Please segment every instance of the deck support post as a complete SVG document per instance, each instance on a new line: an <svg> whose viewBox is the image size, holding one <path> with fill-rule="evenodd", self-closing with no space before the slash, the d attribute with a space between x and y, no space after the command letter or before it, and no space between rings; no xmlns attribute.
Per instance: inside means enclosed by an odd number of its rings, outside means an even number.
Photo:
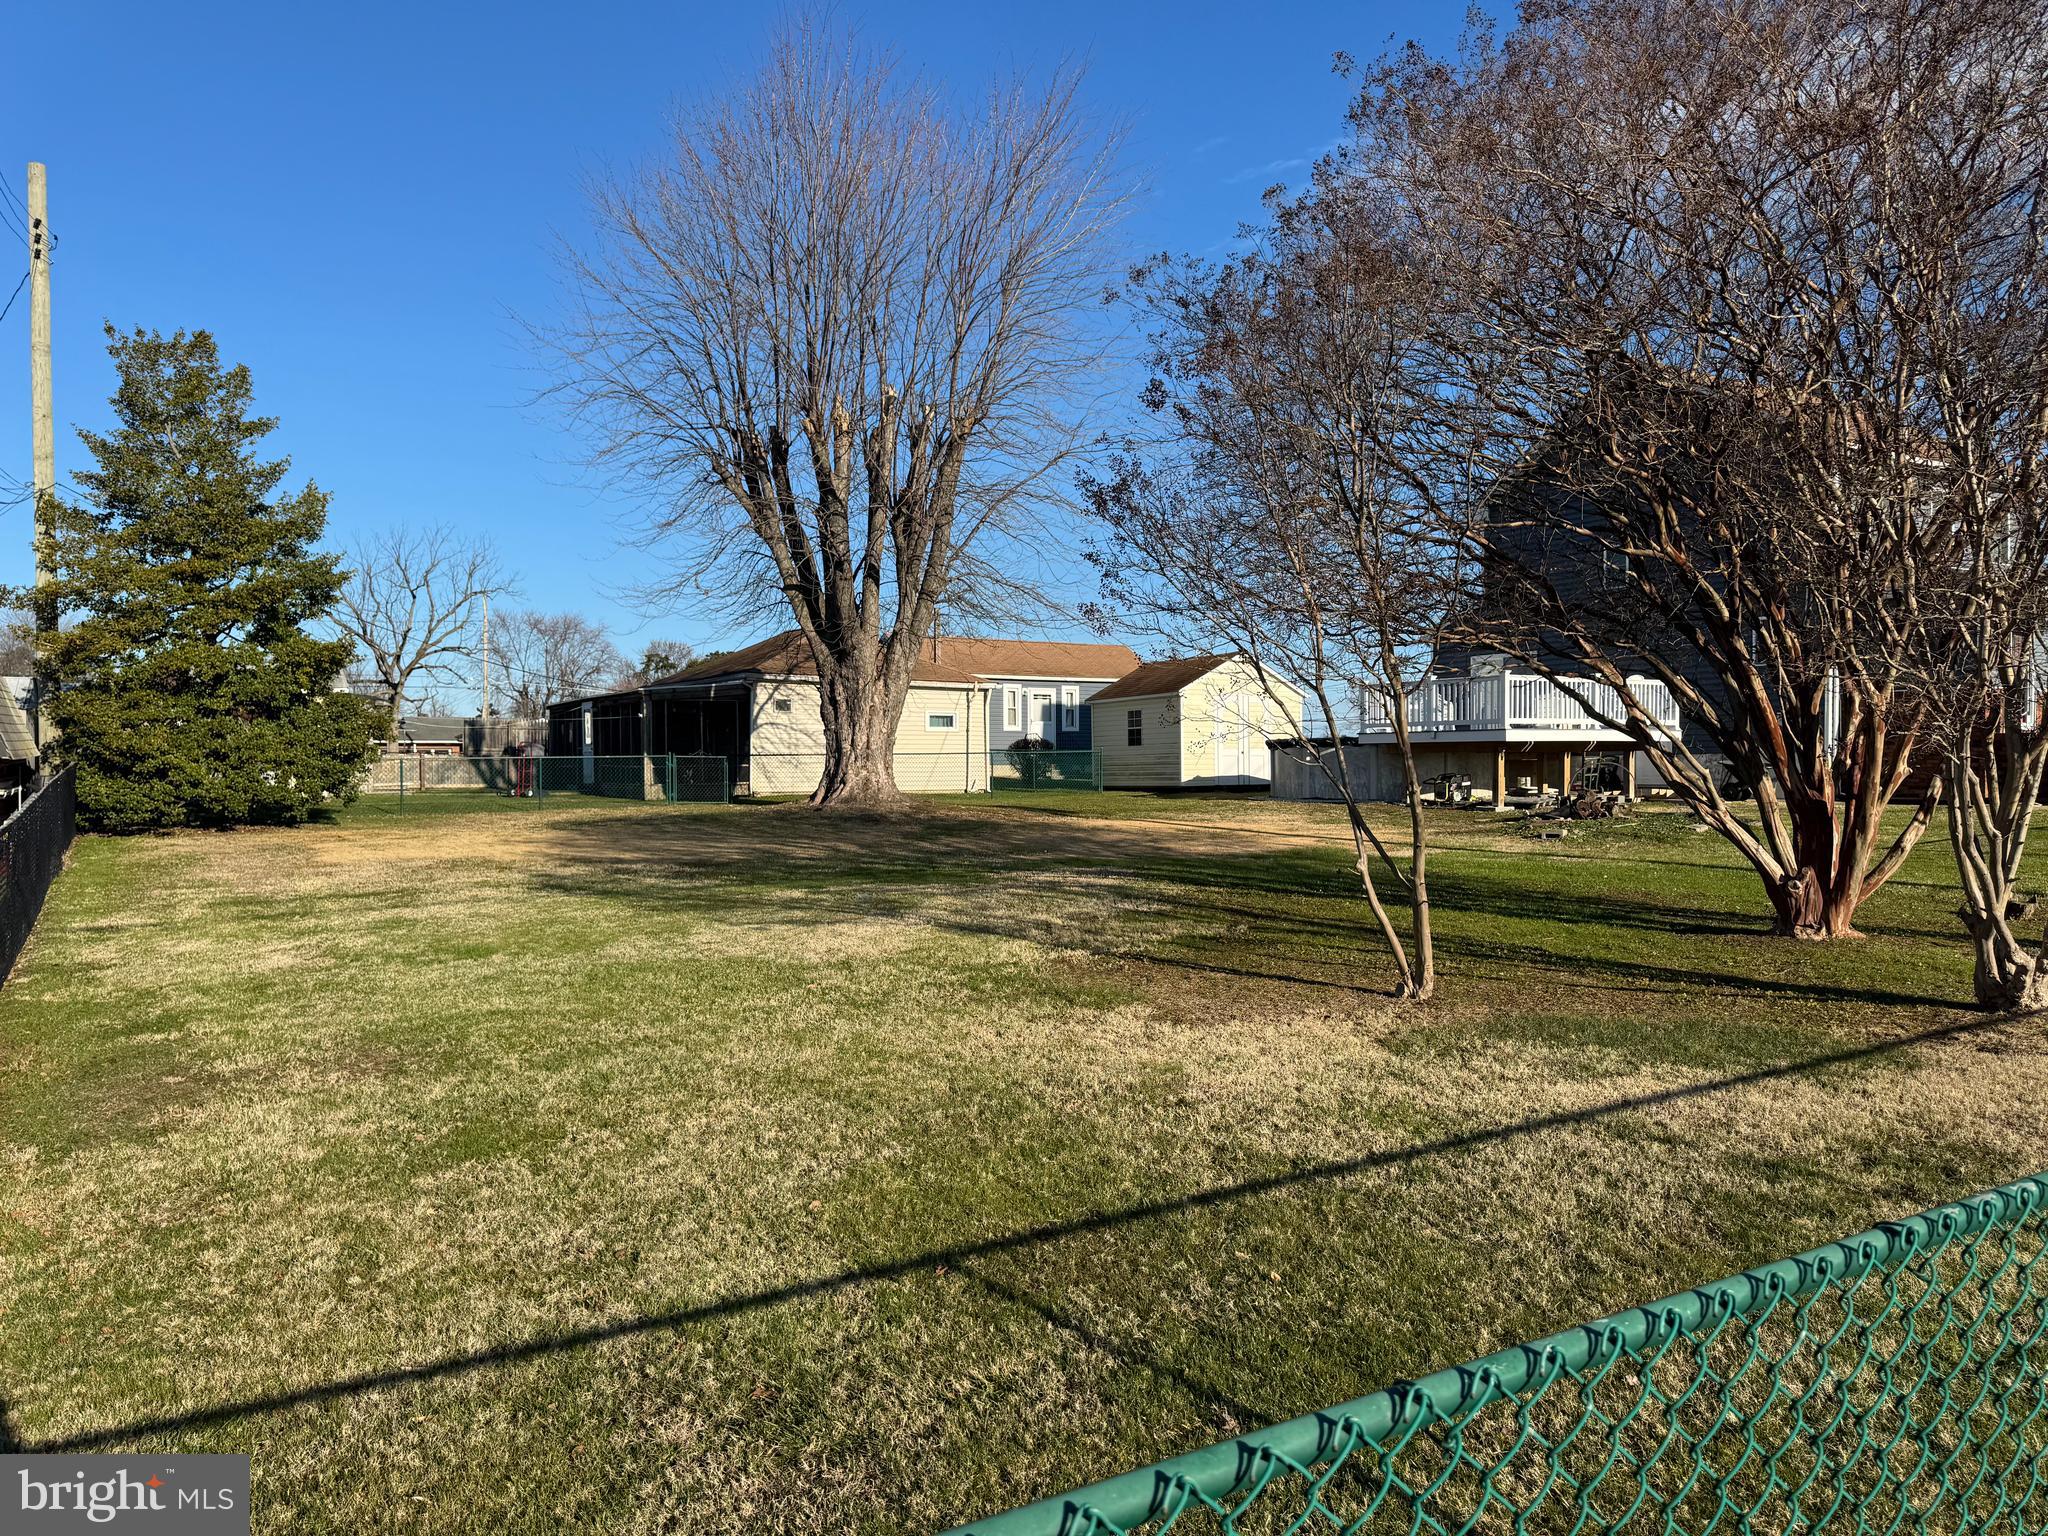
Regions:
<svg viewBox="0 0 2048 1536"><path fill-rule="evenodd" d="M1637 757L1633 748L1625 748L1622 753L1624 772L1624 798L1629 803L1635 803L1638 797L1637 778Z"/></svg>
<svg viewBox="0 0 2048 1536"><path fill-rule="evenodd" d="M1562 762L1560 800L1568 799L1572 793L1573 771L1573 752L1567 747L1562 750Z"/></svg>
<svg viewBox="0 0 2048 1536"><path fill-rule="evenodd" d="M1507 750L1505 744L1497 749L1494 768L1493 810L1497 813L1504 813L1506 809L1507 767Z"/></svg>

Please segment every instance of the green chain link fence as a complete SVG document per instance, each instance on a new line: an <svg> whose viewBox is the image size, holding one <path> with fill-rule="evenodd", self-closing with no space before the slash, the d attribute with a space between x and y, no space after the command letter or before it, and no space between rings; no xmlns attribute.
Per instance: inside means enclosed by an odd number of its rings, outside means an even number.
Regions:
<svg viewBox="0 0 2048 1536"><path fill-rule="evenodd" d="M2036 1176L1702 1287L965 1527L976 1536L1130 1536L1134 1533L1435 1533L1586 1533L2038 1532L2048 1528L2048 1321L2042 1177Z"/></svg>
<svg viewBox="0 0 2048 1536"><path fill-rule="evenodd" d="M489 793L542 802L572 797L695 803L726 803L731 797L727 760L721 756L540 756L393 755L374 764L365 786L366 793L406 796L427 793Z"/></svg>
<svg viewBox="0 0 2048 1536"><path fill-rule="evenodd" d="M1093 750L997 749L990 752L989 786L995 790L1080 789L1099 790L1102 786L1100 754Z"/></svg>
<svg viewBox="0 0 2048 1536"><path fill-rule="evenodd" d="M540 799L569 796L676 802L724 803L731 797L724 757L684 757L666 754L652 757L580 755L538 757L529 760L534 766L534 783Z"/></svg>

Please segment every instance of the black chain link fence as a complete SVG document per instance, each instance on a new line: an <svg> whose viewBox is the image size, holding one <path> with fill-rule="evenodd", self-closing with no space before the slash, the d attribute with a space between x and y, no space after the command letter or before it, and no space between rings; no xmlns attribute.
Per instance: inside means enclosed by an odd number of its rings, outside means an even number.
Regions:
<svg viewBox="0 0 2048 1536"><path fill-rule="evenodd" d="M67 767L46 781L0 827L0 876L4 876L4 892L0 892L0 981L9 975L35 924L48 891L75 836L74 770Z"/></svg>

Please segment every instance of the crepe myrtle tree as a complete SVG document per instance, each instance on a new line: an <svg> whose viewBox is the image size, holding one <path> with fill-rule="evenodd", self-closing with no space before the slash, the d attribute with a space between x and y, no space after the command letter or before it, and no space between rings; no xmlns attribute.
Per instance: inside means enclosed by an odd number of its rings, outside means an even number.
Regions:
<svg viewBox="0 0 2048 1536"><path fill-rule="evenodd" d="M1077 447L1083 387L1101 346L1086 311L1099 294L1120 194L1112 173L1113 139L1086 122L1071 71L1040 87L1001 85L964 110L834 30L802 22L785 29L752 82L680 115L662 159L594 189L595 247L568 257L574 315L544 336L560 364L559 395L591 434L596 462L651 503L650 539L672 557L675 586L721 592L738 615L794 622L818 674L826 761L814 803L852 805L894 801L893 740L917 652L956 571L976 542L1025 518L1065 477L1052 474Z"/></svg>
<svg viewBox="0 0 2048 1536"><path fill-rule="evenodd" d="M1294 734L1296 750L1326 778L1347 809L1361 894L1394 969L1397 996L1428 1000L1437 985L1429 889L1429 836L1408 713L1408 689L1433 659L1466 584L1466 555L1456 522L1471 500L1456 439L1442 432L1426 342L1436 293L1427 246L1389 244L1371 191L1324 174L1304 197L1271 203L1268 222L1235 260L1220 265L1160 259L1137 270L1130 292L1151 335L1152 379L1143 394L1158 429L1114 456L1108 473L1082 477L1090 503L1108 533L1094 549L1107 607L1125 626L1150 624L1184 646L1243 654ZM1359 699L1389 724L1407 813L1403 854L1389 848L1364 808L1380 787L1363 781L1361 754L1347 751L1339 725ZM1376 863L1407 902L1405 934L1381 890ZM1300 687L1327 737L1294 713Z"/></svg>
<svg viewBox="0 0 2048 1536"><path fill-rule="evenodd" d="M1934 739L1951 783L1945 810L1961 894L1959 913L1973 947L1975 1000L1989 1010L2035 1013L2048 1008L2048 947L2035 901L2021 886L2032 818L2041 799L2048 747L2048 529L2037 488L2022 498L1959 493L1953 515L1969 528L1975 550L1953 583L1923 595L1934 634L1926 685L1935 703ZM2008 460L2016 479L2038 481L2043 455L2038 445L2025 465ZM2048 398L2033 409L2038 422Z"/></svg>
<svg viewBox="0 0 2048 1536"><path fill-rule="evenodd" d="M1461 416L1492 488L1470 534L1487 572L1471 640L1511 652L1564 684L1587 674L1617 691L1611 715L1690 808L1739 851L1760 877L1780 933L1815 940L1853 935L1856 911L1903 865L1939 802L1939 773L1901 825L1884 812L1928 750L1934 703L1920 679L1918 596L1960 555L1953 521L1935 514L1947 475L1970 462L1974 398L2031 345L2001 286L2037 249L2042 15L2036 0L1827 0L1786 8L1724 0L1555 0L1500 39L1480 27L1454 59L1398 52L1366 72L1346 153L1351 172L1385 192L1399 228L1428 229L1446 255L1445 289L1459 300L1441 336L1444 411ZM1660 681L1685 712L1693 744L1664 736L1634 674Z"/></svg>

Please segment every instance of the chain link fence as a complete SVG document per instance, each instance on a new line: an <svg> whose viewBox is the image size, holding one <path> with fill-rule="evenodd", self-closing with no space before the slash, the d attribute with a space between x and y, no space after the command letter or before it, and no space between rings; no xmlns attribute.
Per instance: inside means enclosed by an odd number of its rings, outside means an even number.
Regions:
<svg viewBox="0 0 2048 1536"><path fill-rule="evenodd" d="M2033 1532L2048 1528L2048 1227L2039 1175L1704 1286L963 1528L975 1536L1119 1536L1208 1533L1630 1533Z"/></svg>
<svg viewBox="0 0 2048 1536"><path fill-rule="evenodd" d="M995 749L990 752L989 785L995 790L1080 789L1098 790L1102 788L1100 754L1092 750L1016 749Z"/></svg>
<svg viewBox="0 0 2048 1536"><path fill-rule="evenodd" d="M66 767L41 784L0 827L0 895L0 981L9 975L37 920L48 892L75 837L74 769Z"/></svg>
<svg viewBox="0 0 2048 1536"><path fill-rule="evenodd" d="M541 802L577 797L681 803L726 803L731 797L727 760L721 756L524 755L491 757L404 754L387 756L374 764L364 786L365 793L398 796L447 793L492 794Z"/></svg>
<svg viewBox="0 0 2048 1536"><path fill-rule="evenodd" d="M907 794L936 794L1033 789L1101 789L1100 754L1090 750L1025 750L997 749L986 754L960 751L894 753L891 764L896 788ZM746 792L758 796L807 795L818 786L828 762L824 753L754 752L748 758Z"/></svg>
<svg viewBox="0 0 2048 1536"><path fill-rule="evenodd" d="M928 752L900 751L892 756L892 772L897 789L907 794L925 794L979 792L988 788L988 764L979 749ZM807 795L816 789L823 776L828 761L824 752L753 752L748 757L748 793L757 796Z"/></svg>

